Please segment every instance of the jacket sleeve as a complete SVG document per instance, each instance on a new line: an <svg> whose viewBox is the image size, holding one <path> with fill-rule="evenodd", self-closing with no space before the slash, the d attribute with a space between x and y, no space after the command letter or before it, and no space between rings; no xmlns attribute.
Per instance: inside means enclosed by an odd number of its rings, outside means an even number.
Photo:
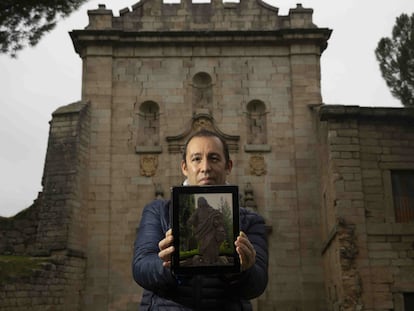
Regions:
<svg viewBox="0 0 414 311"><path fill-rule="evenodd" d="M256 262L251 268L241 273L234 283L236 289L242 298L247 299L253 299L261 295L264 291L267 285L268 279L268 253L267 238L265 230L265 222L262 216L244 209L240 212L241 230L248 236L249 240L254 247L256 252Z"/></svg>
<svg viewBox="0 0 414 311"><path fill-rule="evenodd" d="M148 290L161 294L176 284L175 280L170 269L163 267L162 260L158 257L159 250L158 243L165 237L165 233L168 229L169 225L169 201L157 200L145 206L137 233L136 239L134 245L134 254L132 264L132 270L134 279L139 285Z"/></svg>

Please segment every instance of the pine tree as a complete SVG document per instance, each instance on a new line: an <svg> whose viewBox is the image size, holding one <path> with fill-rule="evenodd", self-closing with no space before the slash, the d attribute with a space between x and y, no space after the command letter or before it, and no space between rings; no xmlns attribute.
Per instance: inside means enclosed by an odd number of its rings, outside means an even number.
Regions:
<svg viewBox="0 0 414 311"><path fill-rule="evenodd" d="M379 62L381 73L392 93L395 97L399 99L404 106L414 107L414 13L410 16L404 13L397 18L392 33L392 38L385 37L380 40L375 51L376 57Z"/></svg>
<svg viewBox="0 0 414 311"><path fill-rule="evenodd" d="M59 19L69 16L72 12L79 8L86 0L0 0L0 52L15 57L19 51L28 45L35 46L39 41L43 35L53 29L56 25Z"/></svg>

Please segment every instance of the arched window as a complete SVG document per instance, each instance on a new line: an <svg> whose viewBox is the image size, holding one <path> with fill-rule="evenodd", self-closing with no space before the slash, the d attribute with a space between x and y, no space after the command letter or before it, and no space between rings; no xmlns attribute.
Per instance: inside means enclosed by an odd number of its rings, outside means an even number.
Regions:
<svg viewBox="0 0 414 311"><path fill-rule="evenodd" d="M266 106L262 101L258 100L253 100L247 104L247 144L255 144L253 145L262 144L267 144L267 140L266 111Z"/></svg>
<svg viewBox="0 0 414 311"><path fill-rule="evenodd" d="M193 78L192 84L193 88L193 94L192 98L193 108L194 111L198 109L207 109L212 110L213 95L212 86L212 80L211 76L207 73L203 72L198 72Z"/></svg>

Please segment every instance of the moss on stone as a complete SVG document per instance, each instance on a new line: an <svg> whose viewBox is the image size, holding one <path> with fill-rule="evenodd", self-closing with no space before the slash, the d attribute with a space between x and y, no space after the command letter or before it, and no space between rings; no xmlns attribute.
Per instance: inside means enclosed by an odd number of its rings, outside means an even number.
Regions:
<svg viewBox="0 0 414 311"><path fill-rule="evenodd" d="M43 257L17 256L0 256L0 284L17 279L20 279L35 276L37 271L44 270L45 263L48 263L48 259Z"/></svg>

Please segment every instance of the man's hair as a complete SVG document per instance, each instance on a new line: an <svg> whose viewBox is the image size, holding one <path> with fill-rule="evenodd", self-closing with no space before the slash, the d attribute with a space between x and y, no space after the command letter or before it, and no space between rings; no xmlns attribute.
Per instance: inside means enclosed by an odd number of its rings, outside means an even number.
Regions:
<svg viewBox="0 0 414 311"><path fill-rule="evenodd" d="M223 151L225 158L225 162L227 166L230 161L230 157L229 148L227 144L224 139L223 139L216 133L212 131L206 129L202 129L192 134L187 140L184 146L183 155L183 161L186 163L187 148L189 143L193 138L198 137L217 137L221 142L223 147Z"/></svg>

